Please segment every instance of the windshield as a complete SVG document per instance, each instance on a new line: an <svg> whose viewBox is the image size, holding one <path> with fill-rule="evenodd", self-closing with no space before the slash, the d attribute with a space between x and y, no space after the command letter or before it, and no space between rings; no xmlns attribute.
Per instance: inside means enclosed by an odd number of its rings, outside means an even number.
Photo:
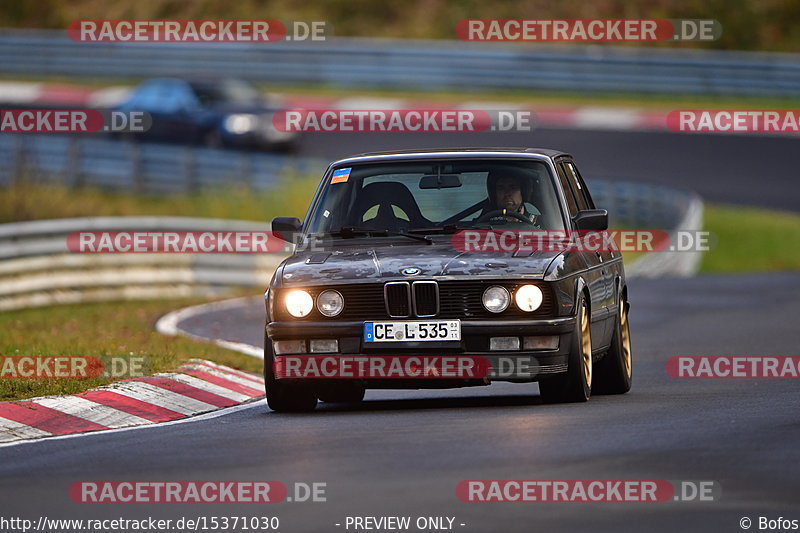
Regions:
<svg viewBox="0 0 800 533"><path fill-rule="evenodd" d="M246 82L239 80L232 80L228 79L215 83L194 83L192 87L200 102L204 105L222 104L227 103L250 104L256 103L260 101L261 95L255 87Z"/></svg>
<svg viewBox="0 0 800 533"><path fill-rule="evenodd" d="M354 228L397 232L442 233L468 227L483 228L509 226L550 230L564 230L563 219L550 173L546 164L531 160L454 160L444 161L369 164L335 169L310 218L308 229L309 234L334 234Z"/></svg>

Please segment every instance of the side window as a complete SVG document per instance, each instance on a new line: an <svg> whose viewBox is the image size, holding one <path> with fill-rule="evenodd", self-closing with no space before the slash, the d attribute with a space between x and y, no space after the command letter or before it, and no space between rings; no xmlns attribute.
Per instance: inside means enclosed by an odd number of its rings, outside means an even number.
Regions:
<svg viewBox="0 0 800 533"><path fill-rule="evenodd" d="M574 164L570 161L563 163L568 176L570 183L573 187L576 195L579 209L582 210L593 209L594 205L582 179L579 174Z"/></svg>
<svg viewBox="0 0 800 533"><path fill-rule="evenodd" d="M181 85L175 86L174 95L175 106L181 110L193 111L200 107L199 102L193 90L189 86Z"/></svg>
<svg viewBox="0 0 800 533"><path fill-rule="evenodd" d="M574 216L578 213L578 208L572 186L571 187L562 164L556 164L557 173L562 187L564 191L565 197L569 210L570 217Z"/></svg>

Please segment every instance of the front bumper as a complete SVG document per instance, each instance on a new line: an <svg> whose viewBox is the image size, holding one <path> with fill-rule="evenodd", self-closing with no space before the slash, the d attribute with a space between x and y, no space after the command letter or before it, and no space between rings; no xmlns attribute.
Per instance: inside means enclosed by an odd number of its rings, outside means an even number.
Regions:
<svg viewBox="0 0 800 533"><path fill-rule="evenodd" d="M340 350L335 353L292 354L287 357L372 357L415 356L419 357L450 356L480 357L488 361L491 369L486 378L478 380L474 383L465 383L460 379L431 377L421 380L358 379L369 388L395 388L456 387L468 384L484 384L490 381L533 381L555 374L566 372L569 350L576 321L575 317L534 320L461 320L461 341L433 342L365 343L363 339L363 321L271 322L266 326L268 341L288 340L336 339ZM493 351L489 349L489 337L504 337L559 336L558 348L550 350L515 350ZM292 377L291 381L302 381Z"/></svg>

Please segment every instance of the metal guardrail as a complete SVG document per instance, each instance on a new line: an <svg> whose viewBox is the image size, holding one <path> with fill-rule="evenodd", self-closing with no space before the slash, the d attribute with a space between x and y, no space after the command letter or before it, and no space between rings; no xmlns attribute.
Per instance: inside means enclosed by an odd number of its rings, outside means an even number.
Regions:
<svg viewBox="0 0 800 533"><path fill-rule="evenodd" d="M274 185L282 175L324 170L324 164L305 158L294 158L289 156L187 146L130 142L121 140L78 138L74 136L23 134L1 134L0 142L0 188L30 176L38 181L63 183L70 186L88 185L111 189L153 193L174 193L233 183L245 184L255 189L265 189Z"/></svg>
<svg viewBox="0 0 800 533"><path fill-rule="evenodd" d="M48 305L119 299L139 299L218 294L221 287L231 285L265 287L274 270L287 254L184 254L154 253L130 254L70 254L66 237L74 231L266 231L269 224L243 221L178 217L93 217L0 224L0 311ZM622 182L611 183L594 181L592 185L596 204L610 210L613 225L640 228L661 228L669 231L701 229L703 204L696 195L664 187ZM647 254L627 267L628 276L688 276L696 273L701 254L694 252L664 252Z"/></svg>
<svg viewBox="0 0 800 533"><path fill-rule="evenodd" d="M50 305L121 299L146 299L203 295L219 295L226 286L266 287L275 268L287 254L186 254L164 253L116 254L70 254L66 237L73 231L109 230L146 231L267 231L270 223L179 217L93 217L14 223L0 225L0 311Z"/></svg>
<svg viewBox="0 0 800 533"><path fill-rule="evenodd" d="M354 38L335 38L319 43L286 42L253 44L237 43L82 43L70 41L62 30L0 30L0 73L30 76L56 76L136 79L155 76L188 76L202 74L243 77L271 83L301 85L327 85L351 88L382 88L426 90L522 89L563 90L594 93L598 91L714 95L796 96L800 91L800 54L681 50L629 47L526 44L515 46L497 43L474 43L454 41L421 41Z"/></svg>
<svg viewBox="0 0 800 533"><path fill-rule="evenodd" d="M695 193L663 186L632 182L616 182L593 180L589 184L595 204L609 211L610 226L639 229L659 229L667 232L671 243L677 242L677 233L681 231L698 231L702 229L704 204L699 196ZM652 278L669 276L680 277L688 277L697 273L702 257L702 251L680 251L676 250L653 253L645 253L626 266L626 276L631 277L641 277Z"/></svg>

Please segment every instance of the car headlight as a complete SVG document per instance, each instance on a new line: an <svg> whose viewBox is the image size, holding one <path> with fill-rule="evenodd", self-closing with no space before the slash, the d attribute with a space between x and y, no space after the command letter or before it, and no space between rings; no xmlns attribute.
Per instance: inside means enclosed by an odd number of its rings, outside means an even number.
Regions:
<svg viewBox="0 0 800 533"><path fill-rule="evenodd" d="M344 307L344 300L341 294L335 290L326 290L317 296L317 308L321 314L327 317L334 317L341 313Z"/></svg>
<svg viewBox="0 0 800 533"><path fill-rule="evenodd" d="M510 300L510 296L508 290L500 286L491 286L484 291L482 299L482 303L487 310L494 313L499 313L505 310L509 306Z"/></svg>
<svg viewBox="0 0 800 533"><path fill-rule="evenodd" d="M291 315L297 318L302 318L309 315L313 309L313 299L309 293L303 290L293 290L286 294L284 301L286 309Z"/></svg>
<svg viewBox="0 0 800 533"><path fill-rule="evenodd" d="M257 116L252 114L231 114L225 118L224 124L224 128L234 134L243 134L253 130L257 127L258 120Z"/></svg>
<svg viewBox="0 0 800 533"><path fill-rule="evenodd" d="M526 312L533 312L541 306L543 299L543 294L540 288L535 285L523 285L516 290L515 297L515 301L518 308Z"/></svg>

